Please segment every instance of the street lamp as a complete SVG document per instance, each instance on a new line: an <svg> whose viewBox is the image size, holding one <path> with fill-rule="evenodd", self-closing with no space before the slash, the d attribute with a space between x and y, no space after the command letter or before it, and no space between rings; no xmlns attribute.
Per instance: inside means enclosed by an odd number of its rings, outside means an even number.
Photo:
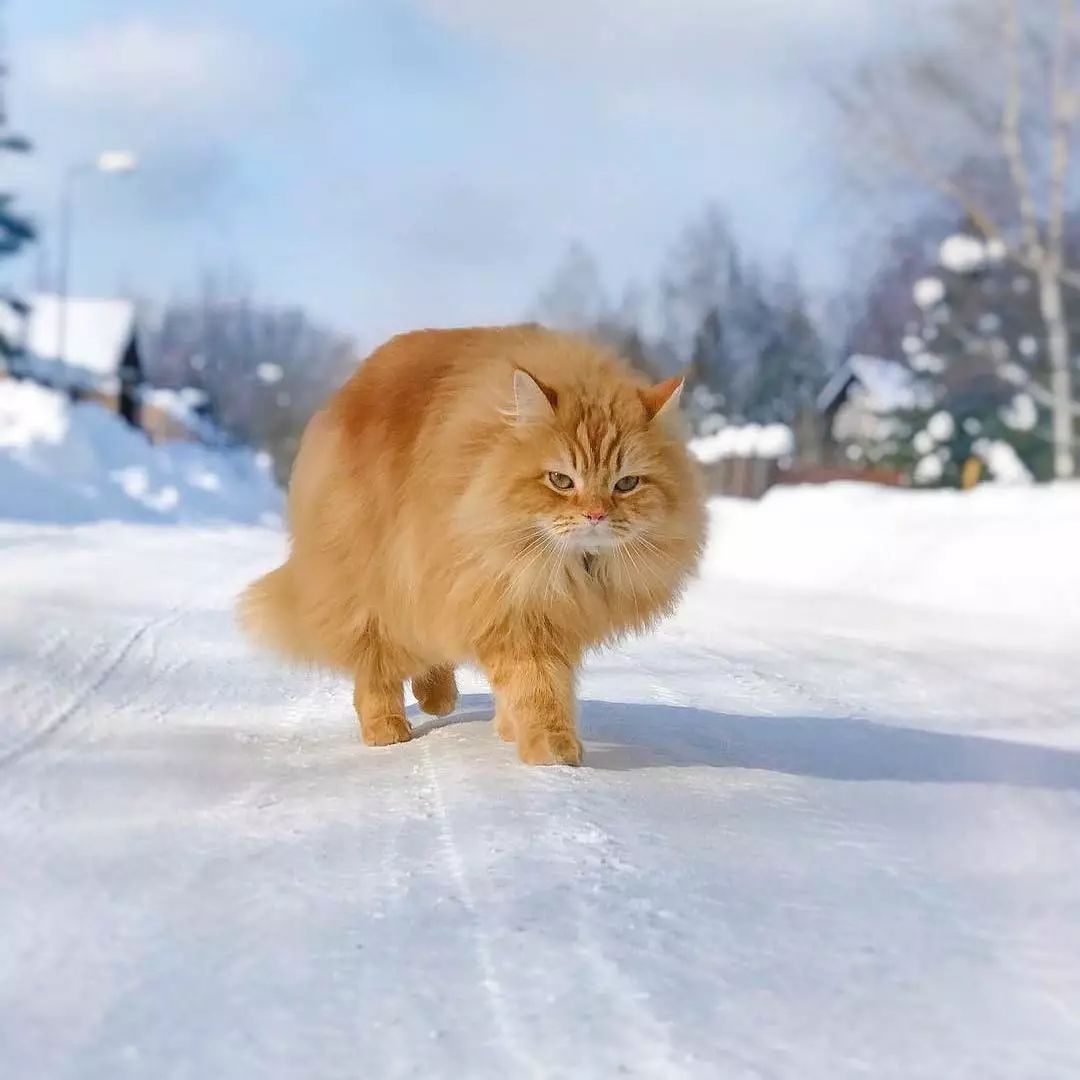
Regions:
<svg viewBox="0 0 1080 1080"><path fill-rule="evenodd" d="M60 209L57 293L58 297L57 332L57 358L63 364L66 360L67 314L71 240L72 199L75 180L80 176L95 172L106 174L125 174L133 172L138 168L138 158L134 152L126 150L103 151L94 159L88 162L80 162L69 166L63 177Z"/></svg>

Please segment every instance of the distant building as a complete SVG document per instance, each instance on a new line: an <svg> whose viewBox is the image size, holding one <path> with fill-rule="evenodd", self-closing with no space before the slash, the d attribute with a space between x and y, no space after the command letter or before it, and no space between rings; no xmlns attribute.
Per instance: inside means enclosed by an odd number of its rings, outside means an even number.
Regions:
<svg viewBox="0 0 1080 1080"><path fill-rule="evenodd" d="M75 400L95 401L145 431L152 441L205 440L212 426L209 422L205 394L192 388L178 391L154 389L146 383L136 306L132 300L109 298L69 298L66 302L63 355L61 359L61 300L57 295L40 293L29 298L23 313L0 308L0 332L16 349L7 362L8 375L31 380L70 395Z"/></svg>
<svg viewBox="0 0 1080 1080"><path fill-rule="evenodd" d="M65 304L63 357L61 359L61 300L56 294L36 294L29 298L27 311L21 325L5 327L6 336L16 347L16 353L9 361L10 373L68 393L74 398L96 400L135 425L138 421L138 397L144 376L137 331L135 303L121 299L69 298Z"/></svg>
<svg viewBox="0 0 1080 1080"><path fill-rule="evenodd" d="M918 383L914 372L908 366L892 360L864 355L852 355L841 365L818 395L817 406L823 422L824 435L828 448L834 448L847 442L874 438L883 418L894 412L915 408L919 405Z"/></svg>

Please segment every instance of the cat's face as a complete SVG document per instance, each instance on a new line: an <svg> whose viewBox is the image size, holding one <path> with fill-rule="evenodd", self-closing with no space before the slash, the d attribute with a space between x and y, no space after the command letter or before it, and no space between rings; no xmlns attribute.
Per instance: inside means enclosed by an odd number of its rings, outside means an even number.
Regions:
<svg viewBox="0 0 1080 1080"><path fill-rule="evenodd" d="M673 410L680 382L676 379L648 391L633 390L596 400L560 400L524 372L515 372L515 446L512 482L506 494L515 528L534 531L556 553L622 551L645 554L677 531L681 500L690 494L681 492L679 470L673 467L673 446L663 410Z"/></svg>

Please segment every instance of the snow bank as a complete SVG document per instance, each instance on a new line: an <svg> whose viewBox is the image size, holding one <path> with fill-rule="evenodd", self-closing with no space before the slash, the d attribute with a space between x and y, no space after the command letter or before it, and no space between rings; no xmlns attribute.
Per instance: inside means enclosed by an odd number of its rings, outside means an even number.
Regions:
<svg viewBox="0 0 1080 1080"><path fill-rule="evenodd" d="M0 379L0 518L65 524L106 519L157 522L219 522L277 524L280 520L281 495L273 480L268 459L245 450L208 448L200 444L175 442L156 446L113 414L96 404L71 404L63 395L28 382Z"/></svg>
<svg viewBox="0 0 1080 1080"><path fill-rule="evenodd" d="M775 487L758 504L718 499L711 506L711 538L706 567L723 577L792 589L942 609L966 614L999 616L1080 629L1080 482L1034 487L980 486L970 491L904 491L840 482L827 486Z"/></svg>
<svg viewBox="0 0 1080 1080"><path fill-rule="evenodd" d="M710 464L729 457L757 457L773 459L790 455L794 449L794 437L790 428L783 424L776 423L764 425L754 424L725 426L714 434L702 436L691 440L688 445L690 452L703 464Z"/></svg>

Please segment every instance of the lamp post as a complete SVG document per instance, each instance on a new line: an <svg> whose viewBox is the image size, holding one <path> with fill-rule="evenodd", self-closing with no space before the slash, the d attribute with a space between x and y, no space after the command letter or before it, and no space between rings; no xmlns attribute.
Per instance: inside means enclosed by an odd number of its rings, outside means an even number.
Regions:
<svg viewBox="0 0 1080 1080"><path fill-rule="evenodd" d="M130 150L104 151L91 161L77 163L68 167L62 180L58 240L58 270L57 293L58 298L57 327L57 359L63 364L66 360L67 315L72 223L72 201L75 182L79 176L94 172L106 174L127 174L135 171L138 166L137 156Z"/></svg>

